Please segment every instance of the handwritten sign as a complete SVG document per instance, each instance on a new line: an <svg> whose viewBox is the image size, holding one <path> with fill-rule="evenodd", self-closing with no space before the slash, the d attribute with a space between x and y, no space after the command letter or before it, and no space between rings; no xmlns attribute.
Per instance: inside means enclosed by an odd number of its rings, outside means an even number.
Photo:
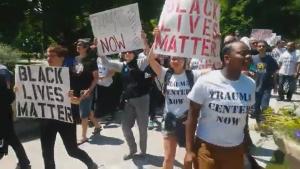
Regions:
<svg viewBox="0 0 300 169"><path fill-rule="evenodd" d="M141 31L142 31L139 13L138 4L137 3L125 6L90 15L90 19L94 36L97 38L98 42L97 46L99 55L107 55L114 54L122 52L130 51L144 48L142 39L141 38Z"/></svg>
<svg viewBox="0 0 300 169"><path fill-rule="evenodd" d="M16 96L16 103L17 117L27 118L31 118L52 119L70 123L74 122L73 121L71 110L71 106L70 101L68 96L68 92L70 89L70 83L69 72L68 68L58 67L52 67L32 65L31 66L25 65L16 65L16 72L15 76L17 89Z"/></svg>
<svg viewBox="0 0 300 169"><path fill-rule="evenodd" d="M251 36L252 37L258 40L265 40L271 38L273 36L272 31L273 30L267 29L252 29Z"/></svg>
<svg viewBox="0 0 300 169"><path fill-rule="evenodd" d="M161 36L155 39L154 47L154 51L159 54L184 57L191 58L204 58L208 61L214 61L219 60L220 46L220 38L215 37L215 33L219 33L220 8L220 4L215 0L166 0L160 19L159 24L159 28L161 32Z"/></svg>

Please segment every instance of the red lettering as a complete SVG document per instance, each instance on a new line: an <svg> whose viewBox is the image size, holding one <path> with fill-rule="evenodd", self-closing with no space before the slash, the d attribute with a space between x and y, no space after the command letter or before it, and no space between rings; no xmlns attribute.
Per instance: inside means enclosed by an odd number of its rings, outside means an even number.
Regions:
<svg viewBox="0 0 300 169"><path fill-rule="evenodd" d="M206 44L212 42L208 39L203 39L202 46L202 50L201 55L204 56L209 56L209 52L208 54L207 51L209 48L208 44Z"/></svg>
<svg viewBox="0 0 300 169"><path fill-rule="evenodd" d="M210 19L206 18L204 19L203 30L203 35L210 36L210 34L208 33L210 26L210 25L212 22Z"/></svg>
<svg viewBox="0 0 300 169"><path fill-rule="evenodd" d="M181 9L181 2L183 2L179 0L177 1L177 5L176 12L179 13L186 13L186 9Z"/></svg>
<svg viewBox="0 0 300 169"><path fill-rule="evenodd" d="M218 3L214 3L213 8L213 19L216 19L217 15L217 11L219 8L219 4Z"/></svg>
<svg viewBox="0 0 300 169"><path fill-rule="evenodd" d="M102 49L103 53L106 53L106 51L109 52L110 50L109 45L107 39L108 38L105 38L105 42L104 42L100 39L99 39Z"/></svg>
<svg viewBox="0 0 300 169"><path fill-rule="evenodd" d="M215 33L219 32L218 27L219 29L218 24L219 23L214 22L213 25L213 32ZM213 34L213 35L214 40L217 36L217 34Z"/></svg>
<svg viewBox="0 0 300 169"><path fill-rule="evenodd" d="M117 47L116 42L117 44L116 38L112 37L109 38L109 43L111 51L116 52L117 51ZM115 45L114 44L115 48L114 50L112 47L112 41L111 43L112 39L113 41Z"/></svg>
<svg viewBox="0 0 300 169"><path fill-rule="evenodd" d="M180 32L181 28L182 15L178 15L178 20L177 27L177 31Z"/></svg>
<svg viewBox="0 0 300 169"><path fill-rule="evenodd" d="M164 38L163 39L162 41L161 36L156 37L155 40L155 48L156 50L159 46L159 49L165 48L162 50L166 50L168 42L168 35L166 34Z"/></svg>
<svg viewBox="0 0 300 169"><path fill-rule="evenodd" d="M211 0L204 0L204 14L207 16L211 16L211 11L212 13L211 8L212 4Z"/></svg>
<svg viewBox="0 0 300 169"><path fill-rule="evenodd" d="M169 44L168 51L169 52L172 50L174 50L172 51L176 53L177 52L176 43L176 37L174 34L172 38L171 39L171 40Z"/></svg>
<svg viewBox="0 0 300 169"><path fill-rule="evenodd" d="M200 14L200 9L199 0L193 0L192 5L190 12L191 15L193 12L197 12L195 13Z"/></svg>
<svg viewBox="0 0 300 169"><path fill-rule="evenodd" d="M193 33L194 33L194 31L196 28L198 24L200 17L201 16L196 16L196 18L194 22L193 21L193 15L190 15L190 20L189 18L190 22L190 32Z"/></svg>
<svg viewBox="0 0 300 169"><path fill-rule="evenodd" d="M181 53L184 53L185 45L186 40L190 38L187 36L185 36L181 35L180 37L179 35L179 39L181 39Z"/></svg>
<svg viewBox="0 0 300 169"><path fill-rule="evenodd" d="M216 43L215 41L212 41L211 46L211 56L216 57L217 56L216 51L216 46L217 48Z"/></svg>
<svg viewBox="0 0 300 169"><path fill-rule="evenodd" d="M125 43L122 32L121 35L121 41L117 41L117 40L115 37L116 41L116 45L117 45L119 50L120 50L122 46L124 50L126 48Z"/></svg>
<svg viewBox="0 0 300 169"><path fill-rule="evenodd" d="M196 55L198 44L198 42L202 40L202 38L196 37L191 37L191 40L195 41L194 42L193 51L193 55Z"/></svg>

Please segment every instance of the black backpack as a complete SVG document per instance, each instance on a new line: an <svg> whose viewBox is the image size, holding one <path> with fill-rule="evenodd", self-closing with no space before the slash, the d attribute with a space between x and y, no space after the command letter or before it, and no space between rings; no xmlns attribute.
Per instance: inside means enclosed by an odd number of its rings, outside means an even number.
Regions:
<svg viewBox="0 0 300 169"><path fill-rule="evenodd" d="M168 69L165 75L164 79L164 83L162 91L165 96L166 90L167 85L173 74L174 73L172 69ZM190 70L185 70L186 75L188 80L188 83L190 87L191 90L194 84L194 76L192 71Z"/></svg>

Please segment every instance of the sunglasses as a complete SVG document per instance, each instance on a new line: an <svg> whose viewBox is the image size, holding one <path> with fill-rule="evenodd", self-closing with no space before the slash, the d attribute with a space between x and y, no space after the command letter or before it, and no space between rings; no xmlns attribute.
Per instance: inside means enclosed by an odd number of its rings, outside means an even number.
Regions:
<svg viewBox="0 0 300 169"><path fill-rule="evenodd" d="M134 52L130 51L126 51L128 52L121 52L122 55L126 54L130 54Z"/></svg>

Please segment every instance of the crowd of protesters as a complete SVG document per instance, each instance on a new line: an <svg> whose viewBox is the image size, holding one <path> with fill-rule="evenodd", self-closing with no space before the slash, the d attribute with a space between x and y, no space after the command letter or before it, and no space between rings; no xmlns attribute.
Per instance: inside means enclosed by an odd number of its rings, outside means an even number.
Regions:
<svg viewBox="0 0 300 169"><path fill-rule="evenodd" d="M272 92L278 94L278 101L292 101L300 71L300 61L299 50L294 42L286 42L279 40L272 50L266 41L245 37L240 39L232 34L224 38L221 54L221 64L208 64L207 60L188 59L183 56L170 57L160 56L154 53L153 49L149 47L145 33L142 33L145 49L124 52L120 53L121 61L110 59L106 56L97 56L95 44L88 39L80 39L75 43L78 56L74 57L67 57L67 49L58 45L47 47L47 66L69 67L71 89L69 94L72 104L73 124L69 124L58 121L46 119L41 120L40 137L45 169L55 169L54 154L54 146L57 132L61 136L66 149L69 155L82 161L90 169L98 168L86 152L80 149L78 145L89 141L87 134L89 119L95 127L93 135L101 133L102 127L97 119L107 112L115 111L113 101L110 101L113 83L121 83L118 107L123 110L121 121L121 126L128 148L128 153L123 156L123 160L130 160L137 152L137 145L132 130L136 121L140 138L139 144L141 157L145 157L147 150L147 139L151 140L147 134L148 127L152 128L154 123L161 125L162 131L164 161L162 165L163 169L172 169L177 145L187 148L183 166L188 169L243 169L245 156L251 139L247 128L248 114L260 124L264 121L263 112L268 107ZM0 116L1 124L0 143L1 147L0 158L7 153L7 145L12 146L19 160L16 168L23 169L32 168L23 147L16 135L13 125L11 104L14 100L13 83L13 77L6 67L1 64L0 71ZM82 126L82 135L77 143L76 125L79 121ZM163 105L162 121L156 120L156 112ZM119 74L120 81L113 81L114 74ZM160 31L156 28L154 32L154 37L160 36ZM18 92L17 86L14 92Z"/></svg>

